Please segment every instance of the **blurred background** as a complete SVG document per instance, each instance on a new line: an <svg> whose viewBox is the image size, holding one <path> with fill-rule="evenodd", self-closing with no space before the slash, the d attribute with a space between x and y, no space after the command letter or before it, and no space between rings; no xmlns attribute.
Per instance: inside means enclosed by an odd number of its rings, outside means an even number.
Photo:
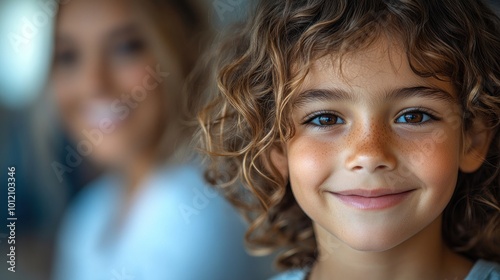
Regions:
<svg viewBox="0 0 500 280"><path fill-rule="evenodd" d="M85 157L74 167L57 165L68 161L68 150L76 150L75 141L64 129L56 108L47 97L53 66L58 6L72 5L72 0L0 0L0 183L0 222L0 252L2 263L0 271L0 279L53 279L58 266L56 262L60 245L61 229L64 219L75 200L87 186L104 174L103 169ZM203 12L208 19L216 36L232 23L244 20L251 4L244 0L205 0ZM8 167L15 167L15 232L15 273L8 271L10 246L9 239L10 231L7 227L9 214L8 209ZM116 271L106 271L104 279L114 280L143 279L123 272L123 267L118 267ZM495 10L500 12L500 0L490 0L489 2ZM265 277L272 274L270 267L259 266ZM242 232L238 232L237 240L242 241ZM182 6L182 1L178 1L178 5ZM187 199L193 199L196 193ZM203 279L215 279L208 276ZM79 248L75 243L75 251Z"/></svg>
<svg viewBox="0 0 500 280"><path fill-rule="evenodd" d="M0 0L0 171L0 180L3 184L0 190L0 219L3 225L0 229L0 244L1 260L0 279L107 279L111 280L140 279L181 279L166 272L162 278L147 277L144 268L135 272L133 267L116 266L94 274L84 272L100 266L81 258L82 267L69 272L71 266L77 267L72 258L92 257L92 252L77 254L84 250L87 227L93 224L75 226L71 220L88 211L97 217L103 213L96 212L94 204L82 202L82 197L91 196L86 189L102 189L100 178L106 177L107 170L105 160L82 156L80 161L69 151L77 151L78 137L72 135L71 114L62 111L78 110L68 106L58 93L64 86L52 87L53 80L64 79L69 65L74 58L68 53L56 54L59 26L63 21L58 13L59 8L67 10L64 22L77 17L68 13L78 0ZM186 226L187 231L198 231L227 226L222 219L235 219L227 216L213 217L232 210L222 202L214 202L212 195L198 181L191 182L193 193L173 193L173 197L194 203L195 207L183 209L180 201L175 205L181 212L173 220L184 218L189 224L190 215L196 215L203 210L212 216L210 224L200 224L190 229ZM245 19L249 4L244 0L203 0L200 17L207 17L213 37L222 32L228 25ZM203 251L208 250L224 251L227 246L243 245L243 226L232 232L195 232L200 235L218 234L222 237L206 248L198 246L209 239L191 243L197 246L198 255L204 255ZM117 67L128 67L137 61L137 54L129 54L143 47L133 42L116 52ZM252 279L252 273L244 268L246 257L232 251L226 257L239 259L240 263L228 262L227 272L241 267L241 279ZM153 168L147 185L162 185L162 180L176 181L177 177L162 178L161 172L168 173L172 168L163 166ZM194 17L184 1L163 1L182 12L187 31ZM15 208L12 216L8 211L8 177L15 178ZM248 267L252 270L262 270L261 277L271 276L270 259ZM110 79L102 81L99 77L91 81L95 91L106 90ZM9 217L15 219L15 239L7 226ZM15 267L9 263L10 246L15 246ZM193 178L193 168L187 167L178 172ZM111 16L98 18L100 7L96 7L95 19L105 23ZM187 238L198 238L194 234L184 231L178 231ZM195 279L217 279L205 270L205 277ZM173 32L181 26L165 27L166 32ZM139 254L140 246L134 249L127 248L131 254ZM66 242L73 232L79 232L71 242ZM216 254L205 254L205 258L218 259ZM150 228L150 233L158 230L159 234L169 230ZM169 74L176 78L183 76L172 70ZM178 14L164 15L167 22ZM16 173L9 175L7 169L13 167ZM64 75L54 74L59 66ZM102 254L119 254L109 249ZM134 199L124 200L121 204L133 203ZM203 203L208 199L212 199L206 208ZM114 236L112 230L107 236L112 240ZM138 240L137 243L146 244L148 240ZM144 226L151 226L148 221L144 221ZM175 47L169 54L175 56ZM94 93L100 98L106 94ZM69 167L68 162L78 161ZM136 226L141 227L142 223L136 221ZM96 109L95 114L105 114ZM155 70L155 65L151 64L149 68ZM142 192L147 193L148 189L143 187ZM194 37L201 34L186 34ZM169 256L160 256L158 261ZM89 17L88 24L95 18ZM8 271L9 266L16 272ZM88 25L90 29L99 27ZM230 233L235 236L223 236ZM166 218L158 215L157 219Z"/></svg>

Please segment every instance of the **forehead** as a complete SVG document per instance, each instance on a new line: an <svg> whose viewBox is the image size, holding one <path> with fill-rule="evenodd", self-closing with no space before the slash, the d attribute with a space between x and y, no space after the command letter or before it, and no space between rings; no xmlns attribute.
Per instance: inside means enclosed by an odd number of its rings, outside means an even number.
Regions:
<svg viewBox="0 0 500 280"><path fill-rule="evenodd" d="M403 46L397 42L390 41L381 37L368 47L352 53L348 53L340 56L333 54L322 57L313 62L303 82L300 87L295 93L296 95L308 90L318 88L335 88L346 92L359 93L369 93L361 96L376 97L377 93L385 93L398 88L423 86L428 87L438 88L454 95L454 89L451 82L434 78L425 78L418 75L413 72L408 61L406 52Z"/></svg>
<svg viewBox="0 0 500 280"><path fill-rule="evenodd" d="M76 37L82 39L95 39L99 38L111 30L118 27L131 22L133 12L128 1L118 0L72 0L65 4L61 4L58 16L58 20L56 28L57 35L61 37Z"/></svg>

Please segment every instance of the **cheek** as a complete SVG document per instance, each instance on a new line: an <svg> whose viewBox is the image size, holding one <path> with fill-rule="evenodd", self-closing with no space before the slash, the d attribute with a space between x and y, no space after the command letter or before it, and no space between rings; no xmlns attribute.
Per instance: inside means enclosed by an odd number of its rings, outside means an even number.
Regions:
<svg viewBox="0 0 500 280"><path fill-rule="evenodd" d="M149 149L153 147L157 142L161 134L168 129L167 124L168 120L166 115L168 110L168 106L165 95L165 92L160 88L148 92L145 99L137 102L137 106L132 112L130 121L124 131L126 133L125 137L131 145Z"/></svg>
<svg viewBox="0 0 500 280"><path fill-rule="evenodd" d="M118 92L121 94L125 93L130 96L144 96L134 100L138 107L132 109L132 117L128 131L133 134L140 132L142 138L149 138L155 134L162 117L162 113L166 103L162 86L167 80L165 79L160 83L152 76L151 72L147 71L148 68L155 69L155 60L147 55L144 59L137 60L126 65L121 65L114 70L113 74Z"/></svg>
<svg viewBox="0 0 500 280"><path fill-rule="evenodd" d="M426 144L416 145L418 150L412 152L410 165L416 175L425 186L424 190L428 195L432 195L432 200L437 203L442 204L446 204L450 199L456 185L459 165L459 152L460 148L459 135L450 130L447 135L451 135L446 140L439 143L431 139L427 139Z"/></svg>
<svg viewBox="0 0 500 280"><path fill-rule="evenodd" d="M148 74L146 71L146 67L141 64L130 65L124 66L119 68L114 71L114 77L116 82L121 88L127 92L131 92L134 87L138 86L142 86L143 80Z"/></svg>
<svg viewBox="0 0 500 280"><path fill-rule="evenodd" d="M60 75L53 75L50 86L50 91L55 102L59 109L64 109L67 105L73 104L77 102L75 95L71 93L72 89L70 82L69 84L66 79Z"/></svg>
<svg viewBox="0 0 500 280"><path fill-rule="evenodd" d="M422 164L421 173L429 174L426 177L428 181L433 183L432 185L440 186L441 185L448 185L450 180L451 180L457 175L458 165L458 156L455 151L451 150L448 146L441 146L426 162L426 164Z"/></svg>
<svg viewBox="0 0 500 280"><path fill-rule="evenodd" d="M333 145L330 143L316 140L312 137L297 137L289 142L287 149L288 161L289 165L290 181L293 191L300 203L303 197L313 198L314 197L306 194L312 192L317 193L326 180L329 178L335 166L335 158L339 152L338 145Z"/></svg>
<svg viewBox="0 0 500 280"><path fill-rule="evenodd" d="M148 68L155 69L156 62L152 56L146 53L144 56L133 61L125 62L121 64L114 66L112 73L115 85L123 92L130 94L135 87L139 86L144 87L144 81L146 77L151 76L151 73L147 71ZM150 78L151 83L156 81Z"/></svg>
<svg viewBox="0 0 500 280"><path fill-rule="evenodd" d="M161 126L165 125L166 119L163 114L167 104L162 95L162 92L148 94L147 98L141 103L139 105L133 124L134 128L131 130L142 131L147 135L155 136L157 131L162 128Z"/></svg>
<svg viewBox="0 0 500 280"><path fill-rule="evenodd" d="M80 96L74 93L74 90L70 83L67 82L62 79L54 78L52 83L50 87L50 97L54 102L56 106L56 109L61 117L64 124L72 130L77 128L78 124L79 111L79 107L81 104Z"/></svg>

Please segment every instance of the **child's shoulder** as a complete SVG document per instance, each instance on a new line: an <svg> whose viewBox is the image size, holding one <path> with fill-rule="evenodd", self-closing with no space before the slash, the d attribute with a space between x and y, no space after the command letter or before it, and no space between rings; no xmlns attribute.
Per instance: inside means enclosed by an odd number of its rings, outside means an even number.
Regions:
<svg viewBox="0 0 500 280"><path fill-rule="evenodd" d="M307 271L306 269L301 269L303 270L297 269L293 269L295 270L290 270L277 275L270 279L268 280L302 280L306 279Z"/></svg>
<svg viewBox="0 0 500 280"><path fill-rule="evenodd" d="M500 264L483 260L478 260L474 265L473 267L465 279L466 280L500 280Z"/></svg>
<svg viewBox="0 0 500 280"><path fill-rule="evenodd" d="M466 280L500 280L500 264L493 262L482 260L478 260L473 267L465 279ZM298 270L300 269L296 269L284 272L270 279L271 280L306 280L307 271L306 269Z"/></svg>

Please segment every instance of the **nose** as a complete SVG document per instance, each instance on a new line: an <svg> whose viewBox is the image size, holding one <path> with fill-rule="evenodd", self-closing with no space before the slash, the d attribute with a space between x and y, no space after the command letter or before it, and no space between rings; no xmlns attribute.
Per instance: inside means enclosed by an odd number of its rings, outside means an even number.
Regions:
<svg viewBox="0 0 500 280"><path fill-rule="evenodd" d="M78 81L78 85L82 92L88 97L93 97L104 94L107 92L109 84L109 79L106 64L101 57L95 56L97 57L88 58L83 65L82 69L81 69Z"/></svg>
<svg viewBox="0 0 500 280"><path fill-rule="evenodd" d="M396 168L397 160L391 148L391 143L390 128L383 125L379 125L371 123L368 123L354 128L349 134L347 149L348 154L346 159L345 166L348 170L356 172L363 172L372 173L385 170L392 170Z"/></svg>

